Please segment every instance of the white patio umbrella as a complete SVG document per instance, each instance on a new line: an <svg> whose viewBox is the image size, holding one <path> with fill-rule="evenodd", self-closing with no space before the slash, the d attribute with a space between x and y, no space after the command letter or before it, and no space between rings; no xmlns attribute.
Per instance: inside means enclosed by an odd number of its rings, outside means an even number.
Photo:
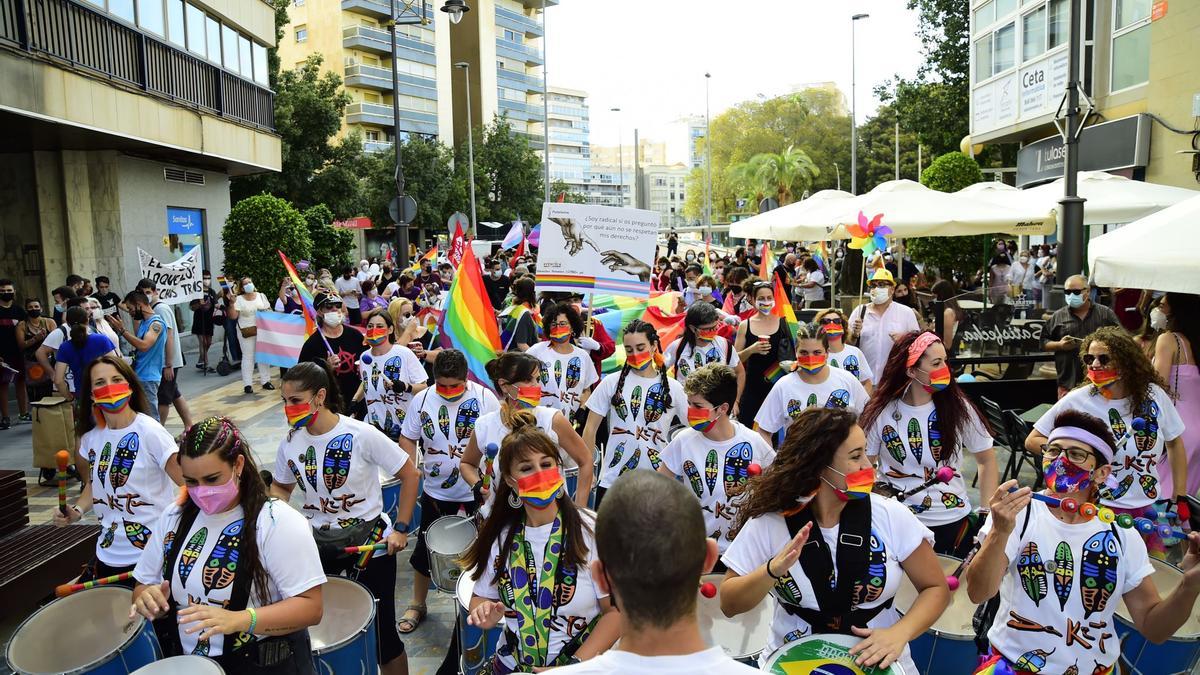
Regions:
<svg viewBox="0 0 1200 675"><path fill-rule="evenodd" d="M1084 205L1084 225L1128 223L1197 195L1198 191L1134 180L1100 171L1085 171L1078 174L1078 194L1087 200ZM980 183L964 189L958 194L969 193L979 199L1016 208L1038 210L1057 209L1064 193L1062 178L1051 182L1024 190L993 188L994 183Z"/></svg>
<svg viewBox="0 0 1200 675"><path fill-rule="evenodd" d="M1200 221L1200 195L1197 195L1089 241L1088 259L1093 281L1100 286L1126 288L1134 288L1200 294L1200 276L1197 272L1200 259L1200 239L1195 236L1196 223Z"/></svg>
<svg viewBox="0 0 1200 675"><path fill-rule="evenodd" d="M828 203L853 198L851 193L839 190L822 190L805 199L749 218L730 225L730 236L745 238L808 241L824 240L830 238L830 232L823 227L804 227L798 224L805 221L805 214Z"/></svg>

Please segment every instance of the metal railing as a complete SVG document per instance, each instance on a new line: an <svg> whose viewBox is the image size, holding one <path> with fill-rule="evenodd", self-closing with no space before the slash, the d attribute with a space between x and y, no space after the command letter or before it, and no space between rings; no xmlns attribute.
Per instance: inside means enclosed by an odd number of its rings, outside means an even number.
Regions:
<svg viewBox="0 0 1200 675"><path fill-rule="evenodd" d="M70 0L0 0L0 44L7 44L69 68L85 71L142 91L153 96L188 105L233 121L267 131L274 131L273 92L122 23L102 13Z"/></svg>

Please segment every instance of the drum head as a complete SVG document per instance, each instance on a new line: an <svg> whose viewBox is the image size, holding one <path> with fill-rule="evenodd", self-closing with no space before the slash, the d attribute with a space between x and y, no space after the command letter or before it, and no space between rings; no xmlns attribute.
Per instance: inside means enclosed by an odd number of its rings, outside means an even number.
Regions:
<svg viewBox="0 0 1200 675"><path fill-rule="evenodd" d="M1149 558L1154 570L1151 577L1160 596L1165 598L1177 588L1182 581L1183 574L1180 569L1164 561L1154 558ZM1200 640L1200 623L1194 611L1186 622L1173 635L1172 640ZM1134 625L1127 607L1121 598L1116 610L1116 614L1125 624L1130 626Z"/></svg>
<svg viewBox="0 0 1200 675"><path fill-rule="evenodd" d="M206 657L195 655L183 655L166 658L145 666L134 671L131 675L223 675L224 671L215 661Z"/></svg>
<svg viewBox="0 0 1200 675"><path fill-rule="evenodd" d="M768 595L765 601L758 604L754 609L732 618L725 617L719 606L719 591L724 575L708 575L701 578L701 582L710 582L718 587L718 595L711 599L698 594L698 622L702 637L706 643L718 645L732 658L741 659L752 657L762 652L770 637L770 630L775 604L773 596Z"/></svg>
<svg viewBox="0 0 1200 675"><path fill-rule="evenodd" d="M929 631L939 635L960 639L974 639L974 631L972 620L977 606L970 601L965 589L965 587L951 593L951 603L931 627ZM910 579L904 574L895 596L894 605L901 614L907 612L917 597L917 592ZM960 559L938 554L939 562L944 574L948 576L954 572L961 563Z"/></svg>
<svg viewBox="0 0 1200 675"><path fill-rule="evenodd" d="M789 675L795 673L810 673L814 675L866 675L869 671L873 675L908 675L899 664L893 664L887 670L871 669L867 670L855 664L848 651L851 647L860 642L861 638L842 635L813 635L791 642L778 649L768 658L764 671L780 675Z"/></svg>
<svg viewBox="0 0 1200 675"><path fill-rule="evenodd" d="M452 515L439 518L433 522L425 535L425 541L428 548L432 553L444 555L458 556L467 550L476 537L476 529L473 522L469 519L458 515Z"/></svg>
<svg viewBox="0 0 1200 675"><path fill-rule="evenodd" d="M475 585L475 579L465 572L456 580L456 595L457 601L463 611L469 611L470 603Z"/></svg>
<svg viewBox="0 0 1200 675"><path fill-rule="evenodd" d="M374 622L375 614L375 605L374 598L368 589L355 581L338 577L329 577L322 590L324 610L322 620L317 626L309 628L313 654L319 654L334 651L344 644L353 640Z"/></svg>
<svg viewBox="0 0 1200 675"><path fill-rule="evenodd" d="M130 621L129 614L132 603L132 590L122 587L102 586L72 594L42 607L20 625L7 647L7 660L15 671L27 673L59 673L89 670L111 659L137 635L146 621L140 615Z"/></svg>

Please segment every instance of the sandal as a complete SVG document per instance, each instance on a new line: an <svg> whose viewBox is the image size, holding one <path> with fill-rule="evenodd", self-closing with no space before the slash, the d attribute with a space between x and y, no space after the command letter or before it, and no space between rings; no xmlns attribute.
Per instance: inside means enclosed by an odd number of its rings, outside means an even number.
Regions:
<svg viewBox="0 0 1200 675"><path fill-rule="evenodd" d="M408 634L414 632L419 625L426 616L428 612L426 605L422 604L420 605L411 605L406 608L404 614L397 622L397 630L402 634ZM410 611L416 614L415 619L407 616Z"/></svg>

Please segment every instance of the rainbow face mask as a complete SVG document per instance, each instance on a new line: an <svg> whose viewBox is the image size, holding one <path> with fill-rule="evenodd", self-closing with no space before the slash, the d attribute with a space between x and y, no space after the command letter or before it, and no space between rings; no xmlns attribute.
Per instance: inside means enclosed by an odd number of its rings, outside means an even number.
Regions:
<svg viewBox="0 0 1200 675"><path fill-rule="evenodd" d="M465 383L452 386L434 385L438 395L448 402L456 402L464 396L466 391L466 386Z"/></svg>
<svg viewBox="0 0 1200 675"><path fill-rule="evenodd" d="M388 339L387 338L390 331L386 328L368 328L365 334L365 341L372 346L381 344Z"/></svg>
<svg viewBox="0 0 1200 675"><path fill-rule="evenodd" d="M918 379L918 383L928 392L933 393L944 390L949 386L951 375L948 365L944 364L929 372L930 380L930 384L921 383Z"/></svg>
<svg viewBox="0 0 1200 675"><path fill-rule="evenodd" d="M639 371L644 371L649 365L653 358L653 353L647 350L646 352L627 354L626 359L626 363L633 369Z"/></svg>
<svg viewBox="0 0 1200 675"><path fill-rule="evenodd" d="M1113 396L1111 386L1121 377L1117 371L1110 369L1103 369L1099 370L1087 369L1087 377L1106 399L1112 399Z"/></svg>
<svg viewBox="0 0 1200 675"><path fill-rule="evenodd" d="M696 334L698 339L702 341L709 342L713 340L718 336L719 329L717 328L707 330L697 329Z"/></svg>
<svg viewBox="0 0 1200 675"><path fill-rule="evenodd" d="M822 328L826 335L831 339L840 339L844 334L844 327L839 323L837 324L825 324Z"/></svg>
<svg viewBox="0 0 1200 675"><path fill-rule="evenodd" d="M571 328L567 325L562 327L552 327L549 334L550 340L556 343L562 343L566 342L570 339L572 332Z"/></svg>
<svg viewBox="0 0 1200 675"><path fill-rule="evenodd" d="M798 356L796 363L797 368L809 374L814 374L818 373L826 366L827 360L827 354L818 355Z"/></svg>
<svg viewBox="0 0 1200 675"><path fill-rule="evenodd" d="M870 467L846 474L829 467L833 471L844 477L847 487L843 489L835 486L823 477L822 478L835 492L842 501L867 498L873 490L875 479L875 468Z"/></svg>
<svg viewBox="0 0 1200 675"><path fill-rule="evenodd" d="M93 391L93 403L106 413L118 413L127 407L130 401L132 393L129 383L119 382L100 387Z"/></svg>
<svg viewBox="0 0 1200 675"><path fill-rule="evenodd" d="M558 467L552 467L518 479L518 495L520 499L533 508L542 509L546 508L562 493L564 485L562 474Z"/></svg>
<svg viewBox="0 0 1200 675"><path fill-rule="evenodd" d="M317 416L317 410L311 407L311 400L310 402L292 405L284 405L284 411L290 426L297 430L311 425Z"/></svg>
<svg viewBox="0 0 1200 675"><path fill-rule="evenodd" d="M542 393L540 385L523 385L517 387L517 394L515 400L518 407L522 409L531 409L539 405Z"/></svg>
<svg viewBox="0 0 1200 675"><path fill-rule="evenodd" d="M704 434L715 425L716 420L715 409L694 407L689 406L687 410L688 423L690 427Z"/></svg>

